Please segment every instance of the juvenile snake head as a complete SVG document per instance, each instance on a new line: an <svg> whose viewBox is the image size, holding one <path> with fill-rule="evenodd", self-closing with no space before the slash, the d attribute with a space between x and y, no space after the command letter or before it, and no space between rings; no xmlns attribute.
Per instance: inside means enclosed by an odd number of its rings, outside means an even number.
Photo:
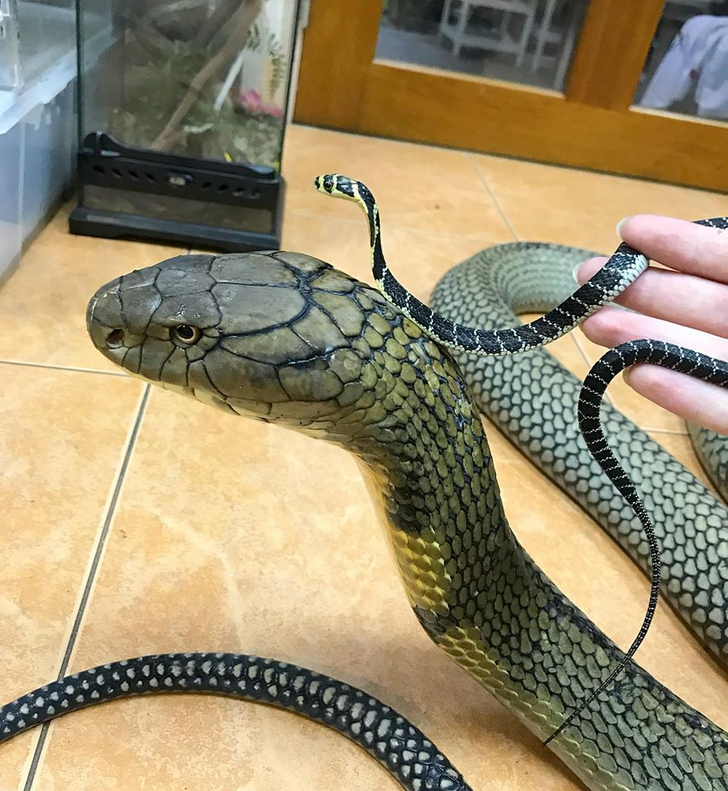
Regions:
<svg viewBox="0 0 728 791"><path fill-rule="evenodd" d="M426 342L420 330L390 305L378 292L314 258L294 253L272 253L179 256L119 278L98 289L87 309L87 326L95 347L109 359L131 373L163 387L186 394L225 411L315 431L331 440L362 425L354 421L344 430L341 418L358 410L369 410L369 419L386 416L373 406L394 388L410 345ZM410 364L412 378L418 375Z"/></svg>

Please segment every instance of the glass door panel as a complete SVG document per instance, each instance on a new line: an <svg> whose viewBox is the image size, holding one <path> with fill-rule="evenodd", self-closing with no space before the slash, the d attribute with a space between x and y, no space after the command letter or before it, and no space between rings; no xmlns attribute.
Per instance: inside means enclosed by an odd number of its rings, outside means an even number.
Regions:
<svg viewBox="0 0 728 791"><path fill-rule="evenodd" d="M417 0L388 0L384 6L379 29L376 52L376 59L413 64L555 90L562 91L570 62L580 33L589 0Z"/></svg>

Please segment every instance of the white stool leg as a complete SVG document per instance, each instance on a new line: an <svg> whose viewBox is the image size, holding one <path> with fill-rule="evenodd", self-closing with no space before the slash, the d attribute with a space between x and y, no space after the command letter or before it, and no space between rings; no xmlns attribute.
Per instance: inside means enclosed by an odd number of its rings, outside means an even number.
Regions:
<svg viewBox="0 0 728 791"><path fill-rule="evenodd" d="M453 54L457 57L459 57L464 35L471 9L471 5L469 0L460 0L461 3L460 14L458 21L456 30L454 34L454 41Z"/></svg>
<svg viewBox="0 0 728 791"><path fill-rule="evenodd" d="M499 31L500 36L504 37L507 32L512 15L512 12L508 11L504 11L502 15Z"/></svg>
<svg viewBox="0 0 728 791"><path fill-rule="evenodd" d="M533 4L529 13L524 20L524 24L515 64L518 68L523 64L533 28L535 19L537 0L533 0Z"/></svg>
<svg viewBox="0 0 728 791"><path fill-rule="evenodd" d="M445 0L438 29L437 39L439 44L442 45L444 39L447 34L447 30L450 16L451 6L451 0Z"/></svg>
<svg viewBox="0 0 728 791"><path fill-rule="evenodd" d="M547 0L540 26L537 35L537 41L533 57L532 66L532 71L536 72L540 68L547 39L549 34L557 0Z"/></svg>
<svg viewBox="0 0 728 791"><path fill-rule="evenodd" d="M574 49L577 35L579 16L576 6L572 11L571 18L569 21L567 35L562 50L557 71L555 78L554 89L561 90L563 87L568 67L570 63L571 55Z"/></svg>

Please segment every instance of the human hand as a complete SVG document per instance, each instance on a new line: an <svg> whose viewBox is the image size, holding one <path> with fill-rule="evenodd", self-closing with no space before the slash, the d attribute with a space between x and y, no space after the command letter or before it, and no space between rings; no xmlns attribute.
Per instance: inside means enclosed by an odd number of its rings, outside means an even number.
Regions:
<svg viewBox="0 0 728 791"><path fill-rule="evenodd" d="M586 336L594 342L609 348L630 340L649 339L666 341L724 360L728 360L728 231L699 226L686 221L651 215L636 215L625 220L617 227L622 239L654 261L670 269L651 266L614 301L637 312L630 312L606 305L581 324ZM624 379L635 391L683 418L728 435L728 390L655 365L639 365L625 371ZM574 273L580 285L591 277L608 259L595 258L582 263Z"/></svg>

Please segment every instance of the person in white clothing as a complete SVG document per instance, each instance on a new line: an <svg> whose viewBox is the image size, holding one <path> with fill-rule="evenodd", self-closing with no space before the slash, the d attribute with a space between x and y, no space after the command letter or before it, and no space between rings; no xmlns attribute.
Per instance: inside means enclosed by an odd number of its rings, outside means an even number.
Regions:
<svg viewBox="0 0 728 791"><path fill-rule="evenodd" d="M702 117L728 120L728 16L700 15L692 18L683 25L654 74L640 102L640 106L648 108L667 109L674 103L687 97L693 88L698 114Z"/></svg>

